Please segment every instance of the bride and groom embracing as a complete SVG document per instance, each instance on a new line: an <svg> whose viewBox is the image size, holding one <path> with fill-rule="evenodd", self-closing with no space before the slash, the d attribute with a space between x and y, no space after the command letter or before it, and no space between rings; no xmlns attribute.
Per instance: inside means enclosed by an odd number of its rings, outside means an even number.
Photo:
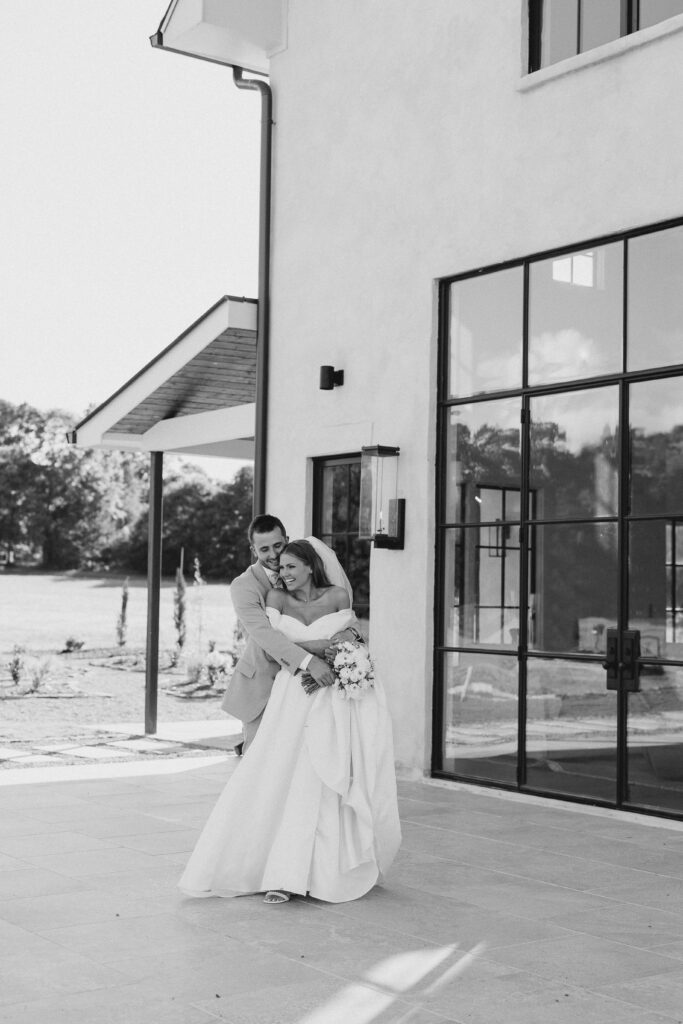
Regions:
<svg viewBox="0 0 683 1024"><path fill-rule="evenodd" d="M178 885L190 896L230 896L263 892L267 903L285 903L292 894L314 897L330 903L358 899L377 883L393 861L400 842L391 723L382 684L366 671L361 690L357 665L346 673L351 685L345 689L327 660L334 645L344 641L363 642L352 606L351 586L334 552L316 538L289 542L282 522L264 514L249 524L249 542L256 561L231 585L232 602L248 638L244 654L238 662L223 702L224 709L244 721L244 755L215 805Z"/></svg>

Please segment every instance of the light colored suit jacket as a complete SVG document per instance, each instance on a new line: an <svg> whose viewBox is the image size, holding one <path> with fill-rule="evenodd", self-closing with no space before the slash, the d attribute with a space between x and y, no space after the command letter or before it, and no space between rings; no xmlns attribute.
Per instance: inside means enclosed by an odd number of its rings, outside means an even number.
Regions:
<svg viewBox="0 0 683 1024"><path fill-rule="evenodd" d="M266 595L272 587L269 579L261 565L257 561L232 582L230 589L233 606L247 636L246 649L236 665L222 702L223 710L245 722L251 721L262 712L269 698L274 679L281 666L294 673L308 653L272 627L266 613Z"/></svg>

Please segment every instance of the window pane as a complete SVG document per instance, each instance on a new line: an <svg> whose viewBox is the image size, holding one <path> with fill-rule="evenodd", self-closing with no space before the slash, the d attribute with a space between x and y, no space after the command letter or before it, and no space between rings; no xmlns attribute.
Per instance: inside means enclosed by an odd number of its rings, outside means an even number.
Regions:
<svg viewBox="0 0 683 1024"><path fill-rule="evenodd" d="M532 263L530 269L529 344L529 384L542 384L579 379L620 371L622 367L623 243L615 243Z"/></svg>
<svg viewBox="0 0 683 1024"><path fill-rule="evenodd" d="M642 29L677 15L683 13L683 0L640 0L639 7L639 28Z"/></svg>
<svg viewBox="0 0 683 1024"><path fill-rule="evenodd" d="M360 460L349 465L349 494L348 498L349 502L348 507L349 516L346 528L349 532L358 534L359 522L360 486L361 472L361 465Z"/></svg>
<svg viewBox="0 0 683 1024"><path fill-rule="evenodd" d="M641 669L640 692L628 694L628 801L651 808L663 808L680 814L683 809L683 667L666 665L662 666L645 666Z"/></svg>
<svg viewBox="0 0 683 1024"><path fill-rule="evenodd" d="M683 227L640 236L629 241L628 278L628 369L632 370L674 364L683 363Z"/></svg>
<svg viewBox="0 0 683 1024"><path fill-rule="evenodd" d="M581 8L581 52L588 50L620 37L621 33L621 14L622 0L597 0L583 0Z"/></svg>
<svg viewBox="0 0 683 1024"><path fill-rule="evenodd" d="M586 516L611 516L617 514L619 469L618 446L618 388L612 387L539 397L531 400L530 457L531 516L540 519L553 519Z"/></svg>
<svg viewBox="0 0 683 1024"><path fill-rule="evenodd" d="M360 487L360 457L319 460L314 497L314 532L322 540L334 549L350 580L354 596L354 609L361 623L361 627L368 636L369 598L369 570L371 542L358 539L358 510Z"/></svg>
<svg viewBox="0 0 683 1024"><path fill-rule="evenodd" d="M505 518L519 518L520 462L520 400L516 398L451 407L448 411L449 418L446 446L446 522L479 522ZM498 493L502 488L507 492L504 504L502 494Z"/></svg>
<svg viewBox="0 0 683 1024"><path fill-rule="evenodd" d="M444 646L456 646L517 647L519 636L519 578L520 544L519 527L500 523L488 527L447 530L445 538L443 559L444 571Z"/></svg>
<svg viewBox="0 0 683 1024"><path fill-rule="evenodd" d="M683 404L681 400L682 383L679 377L630 385L631 494L631 512L635 515L647 514L656 515L670 514L679 516L683 511Z"/></svg>
<svg viewBox="0 0 683 1024"><path fill-rule="evenodd" d="M604 652L604 630L616 626L617 604L617 523L535 526L530 532L529 615L529 645L531 649L558 652L595 654Z"/></svg>
<svg viewBox="0 0 683 1024"><path fill-rule="evenodd" d="M460 397L521 386L523 315L523 271L520 266L511 269L470 278L454 283L450 289L450 375L449 392L452 397Z"/></svg>
<svg viewBox="0 0 683 1024"><path fill-rule="evenodd" d="M529 659L527 674L527 785L547 791L613 802L616 774L616 703L614 693L606 691L606 675L600 664L593 662Z"/></svg>
<svg viewBox="0 0 683 1024"><path fill-rule="evenodd" d="M629 530L629 555L628 562L629 584L629 613L628 628L640 630L641 634L641 655L645 657L681 659L683 652L683 646L675 644L673 636L668 634L667 623L672 627L683 623L683 617L675 606L683 596L683 592L680 588L681 583L667 567L667 540L670 544L673 524L664 520L631 523Z"/></svg>
<svg viewBox="0 0 683 1024"><path fill-rule="evenodd" d="M537 31L540 35L541 53L540 67L544 67L577 54L578 30L578 0L540 0L530 6L531 18L538 18Z"/></svg>
<svg viewBox="0 0 683 1024"><path fill-rule="evenodd" d="M443 676L444 708L443 769L466 777L512 783L516 781L518 695L518 671L516 658L486 654L450 653L444 655Z"/></svg>
<svg viewBox="0 0 683 1024"><path fill-rule="evenodd" d="M348 508L349 480L348 465L341 465L325 472L332 473L332 532L345 532L348 528Z"/></svg>

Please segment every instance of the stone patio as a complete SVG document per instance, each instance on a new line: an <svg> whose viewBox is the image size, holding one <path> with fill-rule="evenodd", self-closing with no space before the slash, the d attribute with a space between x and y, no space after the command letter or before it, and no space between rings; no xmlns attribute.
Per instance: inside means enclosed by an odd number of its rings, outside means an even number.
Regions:
<svg viewBox="0 0 683 1024"><path fill-rule="evenodd" d="M25 768L0 772L0 1023L46 1022L59 1024L199 1024L217 1020L240 1024L578 1024L670 1024L683 1021L683 824L460 786L404 781L400 784L404 844L386 883L358 902L334 906L302 899L278 907L266 907L258 896L229 900L188 900L174 886L209 809L237 761L216 749L207 757L162 756L148 761L63 767L56 782L53 768Z"/></svg>

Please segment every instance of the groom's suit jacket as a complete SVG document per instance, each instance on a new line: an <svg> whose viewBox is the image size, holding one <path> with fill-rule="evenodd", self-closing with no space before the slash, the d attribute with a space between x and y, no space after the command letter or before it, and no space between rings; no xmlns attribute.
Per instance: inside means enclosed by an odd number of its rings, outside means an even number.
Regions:
<svg viewBox="0 0 683 1024"><path fill-rule="evenodd" d="M261 565L257 561L231 583L230 592L235 612L247 636L247 643L243 654L236 665L221 705L225 711L245 722L251 721L262 712L269 698L274 679L281 666L294 673L308 653L272 627L267 617L265 600L268 592L272 587L269 579Z"/></svg>

